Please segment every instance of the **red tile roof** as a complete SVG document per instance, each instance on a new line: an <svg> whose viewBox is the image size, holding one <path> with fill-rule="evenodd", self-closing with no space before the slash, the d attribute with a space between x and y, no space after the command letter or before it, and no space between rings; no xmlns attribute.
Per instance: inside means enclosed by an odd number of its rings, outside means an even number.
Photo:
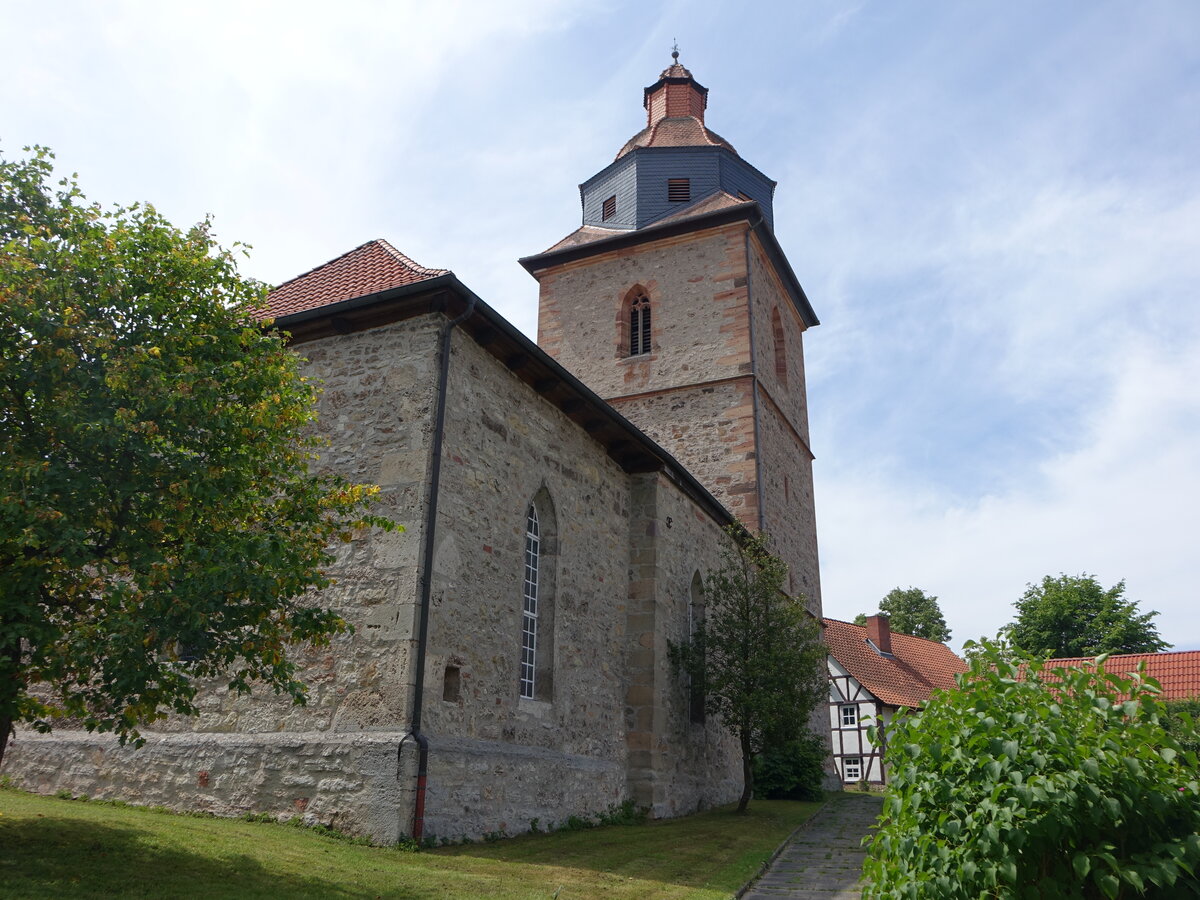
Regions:
<svg viewBox="0 0 1200 900"><path fill-rule="evenodd" d="M716 146L725 147L736 155L736 151L730 143L709 129L695 116L678 116L667 118L663 118L634 135L618 152L616 159L620 159L633 150L642 147Z"/></svg>
<svg viewBox="0 0 1200 900"><path fill-rule="evenodd" d="M268 295L266 307L258 313L261 318L276 318L329 305L430 279L448 273L446 269L431 269L421 266L397 250L385 240L377 239L366 243L332 260L278 286Z"/></svg>
<svg viewBox="0 0 1200 900"><path fill-rule="evenodd" d="M1152 654L1126 654L1109 656L1104 665L1105 671L1115 674L1127 675L1136 672L1143 662L1146 667L1146 675L1158 681L1162 688L1162 699L1170 700L1200 697L1200 651L1178 651ZM1093 657L1053 659L1047 662L1047 670L1064 667L1077 667L1095 662Z"/></svg>
<svg viewBox="0 0 1200 900"><path fill-rule="evenodd" d="M955 687L954 675L967 671L967 664L942 643L891 631L892 658L883 657L868 643L866 627L831 619L822 619L824 640L829 648L830 655L861 684L885 704L896 706L919 707L928 700L933 690Z"/></svg>

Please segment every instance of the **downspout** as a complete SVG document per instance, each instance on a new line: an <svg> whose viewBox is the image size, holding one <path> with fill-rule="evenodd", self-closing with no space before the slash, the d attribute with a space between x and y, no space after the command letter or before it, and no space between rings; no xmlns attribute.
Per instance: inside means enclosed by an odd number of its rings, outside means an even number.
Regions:
<svg viewBox="0 0 1200 900"><path fill-rule="evenodd" d="M751 275L751 257L750 232L764 221L760 213L758 220L749 224L744 234L744 249L746 264L746 281L752 394L752 407L755 453L755 465L758 519L758 531L760 535L765 531L764 495L762 476L762 448L760 438L758 383L758 371L756 363L752 282Z"/></svg>
<svg viewBox="0 0 1200 900"><path fill-rule="evenodd" d="M416 795L411 838L418 843L423 839L428 762L428 739L421 731L423 699L436 527L450 357L452 330L473 314L477 297L469 292L466 310L443 326L439 336L439 369L434 429L432 441L422 560L422 571L414 695L410 728L397 747L397 779L400 775L401 756L405 742L411 739L418 745L418 760Z"/></svg>

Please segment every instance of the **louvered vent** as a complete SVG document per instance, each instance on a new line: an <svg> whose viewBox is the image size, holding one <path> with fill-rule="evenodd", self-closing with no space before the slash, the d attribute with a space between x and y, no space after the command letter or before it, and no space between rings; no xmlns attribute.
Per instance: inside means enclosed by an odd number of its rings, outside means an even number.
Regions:
<svg viewBox="0 0 1200 900"><path fill-rule="evenodd" d="M616 197L613 195L603 201L602 208L602 220L608 220L614 217L616 212Z"/></svg>
<svg viewBox="0 0 1200 900"><path fill-rule="evenodd" d="M684 178L668 179L668 202L684 202L691 200L690 189L690 179Z"/></svg>

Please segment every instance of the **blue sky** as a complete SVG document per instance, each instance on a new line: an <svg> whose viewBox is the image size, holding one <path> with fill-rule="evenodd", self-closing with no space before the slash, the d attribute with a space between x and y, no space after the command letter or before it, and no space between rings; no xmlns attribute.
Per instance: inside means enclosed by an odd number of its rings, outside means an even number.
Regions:
<svg viewBox="0 0 1200 900"><path fill-rule="evenodd" d="M917 585L939 596L957 645L1006 624L1025 585L1047 574L1088 572L1126 587L1178 649L1200 649L1200 297L1200 5L1193 2L763 2L291 3L0 2L9 76L0 87L0 147L11 156L31 142L49 145L91 198L105 203L150 200L180 226L212 214L220 238L254 245L244 272L278 283L372 238L385 237L424 265L449 268L529 334L536 329L536 285L514 260L544 249L579 224L578 183L603 167L643 122L642 88L654 81L678 39L682 61L709 90L708 124L776 181L776 232L823 323L805 338L826 614L843 619L870 610L891 587Z"/></svg>

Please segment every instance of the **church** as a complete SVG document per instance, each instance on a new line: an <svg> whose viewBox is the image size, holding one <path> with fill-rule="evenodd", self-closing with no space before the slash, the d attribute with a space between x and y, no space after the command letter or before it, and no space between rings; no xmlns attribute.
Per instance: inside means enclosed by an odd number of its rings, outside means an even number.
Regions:
<svg viewBox="0 0 1200 900"><path fill-rule="evenodd" d="M205 689L198 718L158 723L138 750L80 730L17 734L5 768L18 786L231 814L253 811L303 818L379 840L513 834L631 802L657 816L681 815L738 798L741 762L733 738L692 703L687 683L668 663L668 642L682 640L703 616L702 575L719 564L731 522L765 533L789 568L789 588L818 620L822 615L802 337L818 320L773 231L774 183L705 125L708 92L673 55L674 62L644 91L645 127L621 146L613 161L581 184L582 224L551 248L519 260L538 285L538 340L533 343L448 270L426 268L382 240L371 241L276 288L266 312L323 387L316 426L329 442L320 465L381 488L379 512L405 525L404 533L365 533L339 548L331 586L319 597L356 628L324 648L297 652L310 702L298 708L271 696L236 697L217 684Z"/></svg>

